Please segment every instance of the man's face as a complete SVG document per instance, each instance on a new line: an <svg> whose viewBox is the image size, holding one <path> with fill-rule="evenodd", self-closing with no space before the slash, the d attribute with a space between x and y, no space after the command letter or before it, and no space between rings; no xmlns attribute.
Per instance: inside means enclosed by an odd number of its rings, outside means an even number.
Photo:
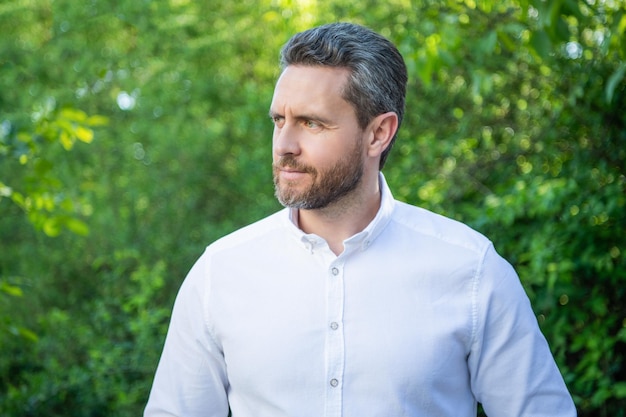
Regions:
<svg viewBox="0 0 626 417"><path fill-rule="evenodd" d="M348 70L339 68L300 66L288 66L277 82L269 114L275 124L273 138L273 168L276 196L283 206L305 209L316 209L323 208L353 192L359 184L363 173L364 156L363 141L363 131L359 128L353 107L342 98L341 94L348 77Z"/></svg>

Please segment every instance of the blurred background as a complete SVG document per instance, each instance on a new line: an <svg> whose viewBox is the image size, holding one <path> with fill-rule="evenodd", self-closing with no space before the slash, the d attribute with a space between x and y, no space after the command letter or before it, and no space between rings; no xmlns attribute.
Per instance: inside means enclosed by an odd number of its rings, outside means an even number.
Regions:
<svg viewBox="0 0 626 417"><path fill-rule="evenodd" d="M0 0L0 416L138 416L142 412L160 354L174 297L188 270L207 244L225 234L277 210L271 178L271 125L267 113L278 70L278 50L291 35L315 25L340 20L364 24L392 39L404 56L410 72L406 119L384 172L397 198L468 223L492 239L498 251L516 267L581 416L626 416L626 44L626 6L622 0L336 0L246 0L231 2L212 0Z"/></svg>

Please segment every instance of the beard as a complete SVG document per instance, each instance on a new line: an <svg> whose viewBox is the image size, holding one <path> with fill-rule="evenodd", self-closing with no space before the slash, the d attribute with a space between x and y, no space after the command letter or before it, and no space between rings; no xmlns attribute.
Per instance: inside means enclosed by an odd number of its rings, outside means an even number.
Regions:
<svg viewBox="0 0 626 417"><path fill-rule="evenodd" d="M331 167L322 171L301 163L292 155L287 155L281 158L273 167L275 191L275 196L284 207L311 210L324 208L346 196L356 189L362 179L364 166L361 154L361 146L358 140L354 150ZM297 190L297 184L292 184L288 181L280 182L279 167L289 167L308 174L312 180L311 184L301 191Z"/></svg>

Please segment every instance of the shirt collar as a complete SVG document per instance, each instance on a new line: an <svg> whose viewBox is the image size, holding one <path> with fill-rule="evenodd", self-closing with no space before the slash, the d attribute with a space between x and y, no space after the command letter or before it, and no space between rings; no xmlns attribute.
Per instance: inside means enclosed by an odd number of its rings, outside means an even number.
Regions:
<svg viewBox="0 0 626 417"><path fill-rule="evenodd" d="M381 192L381 202L380 207L374 219L369 223L367 227L360 232L343 241L347 252L352 247L360 247L363 251L370 245L387 225L391 218L395 204L394 198L383 174L379 171L379 184ZM318 244L326 244L322 238L314 234L307 234L298 228L298 209L284 209L285 214L284 219L287 227L292 235L298 239L309 250L313 251Z"/></svg>

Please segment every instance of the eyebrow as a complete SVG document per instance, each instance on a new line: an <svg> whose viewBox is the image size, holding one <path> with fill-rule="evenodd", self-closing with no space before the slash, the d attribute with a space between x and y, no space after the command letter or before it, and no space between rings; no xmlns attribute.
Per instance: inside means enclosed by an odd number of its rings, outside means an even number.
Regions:
<svg viewBox="0 0 626 417"><path fill-rule="evenodd" d="M326 125L332 125L333 123L332 121L326 118L311 114L302 114L294 117L295 119L300 121L311 120L319 122ZM273 119L273 118L278 117L283 117L285 116L281 114L270 110L269 113L269 117Z"/></svg>
<svg viewBox="0 0 626 417"><path fill-rule="evenodd" d="M268 113L268 116L271 118L275 117L280 116L279 114L275 112L270 109Z"/></svg>

